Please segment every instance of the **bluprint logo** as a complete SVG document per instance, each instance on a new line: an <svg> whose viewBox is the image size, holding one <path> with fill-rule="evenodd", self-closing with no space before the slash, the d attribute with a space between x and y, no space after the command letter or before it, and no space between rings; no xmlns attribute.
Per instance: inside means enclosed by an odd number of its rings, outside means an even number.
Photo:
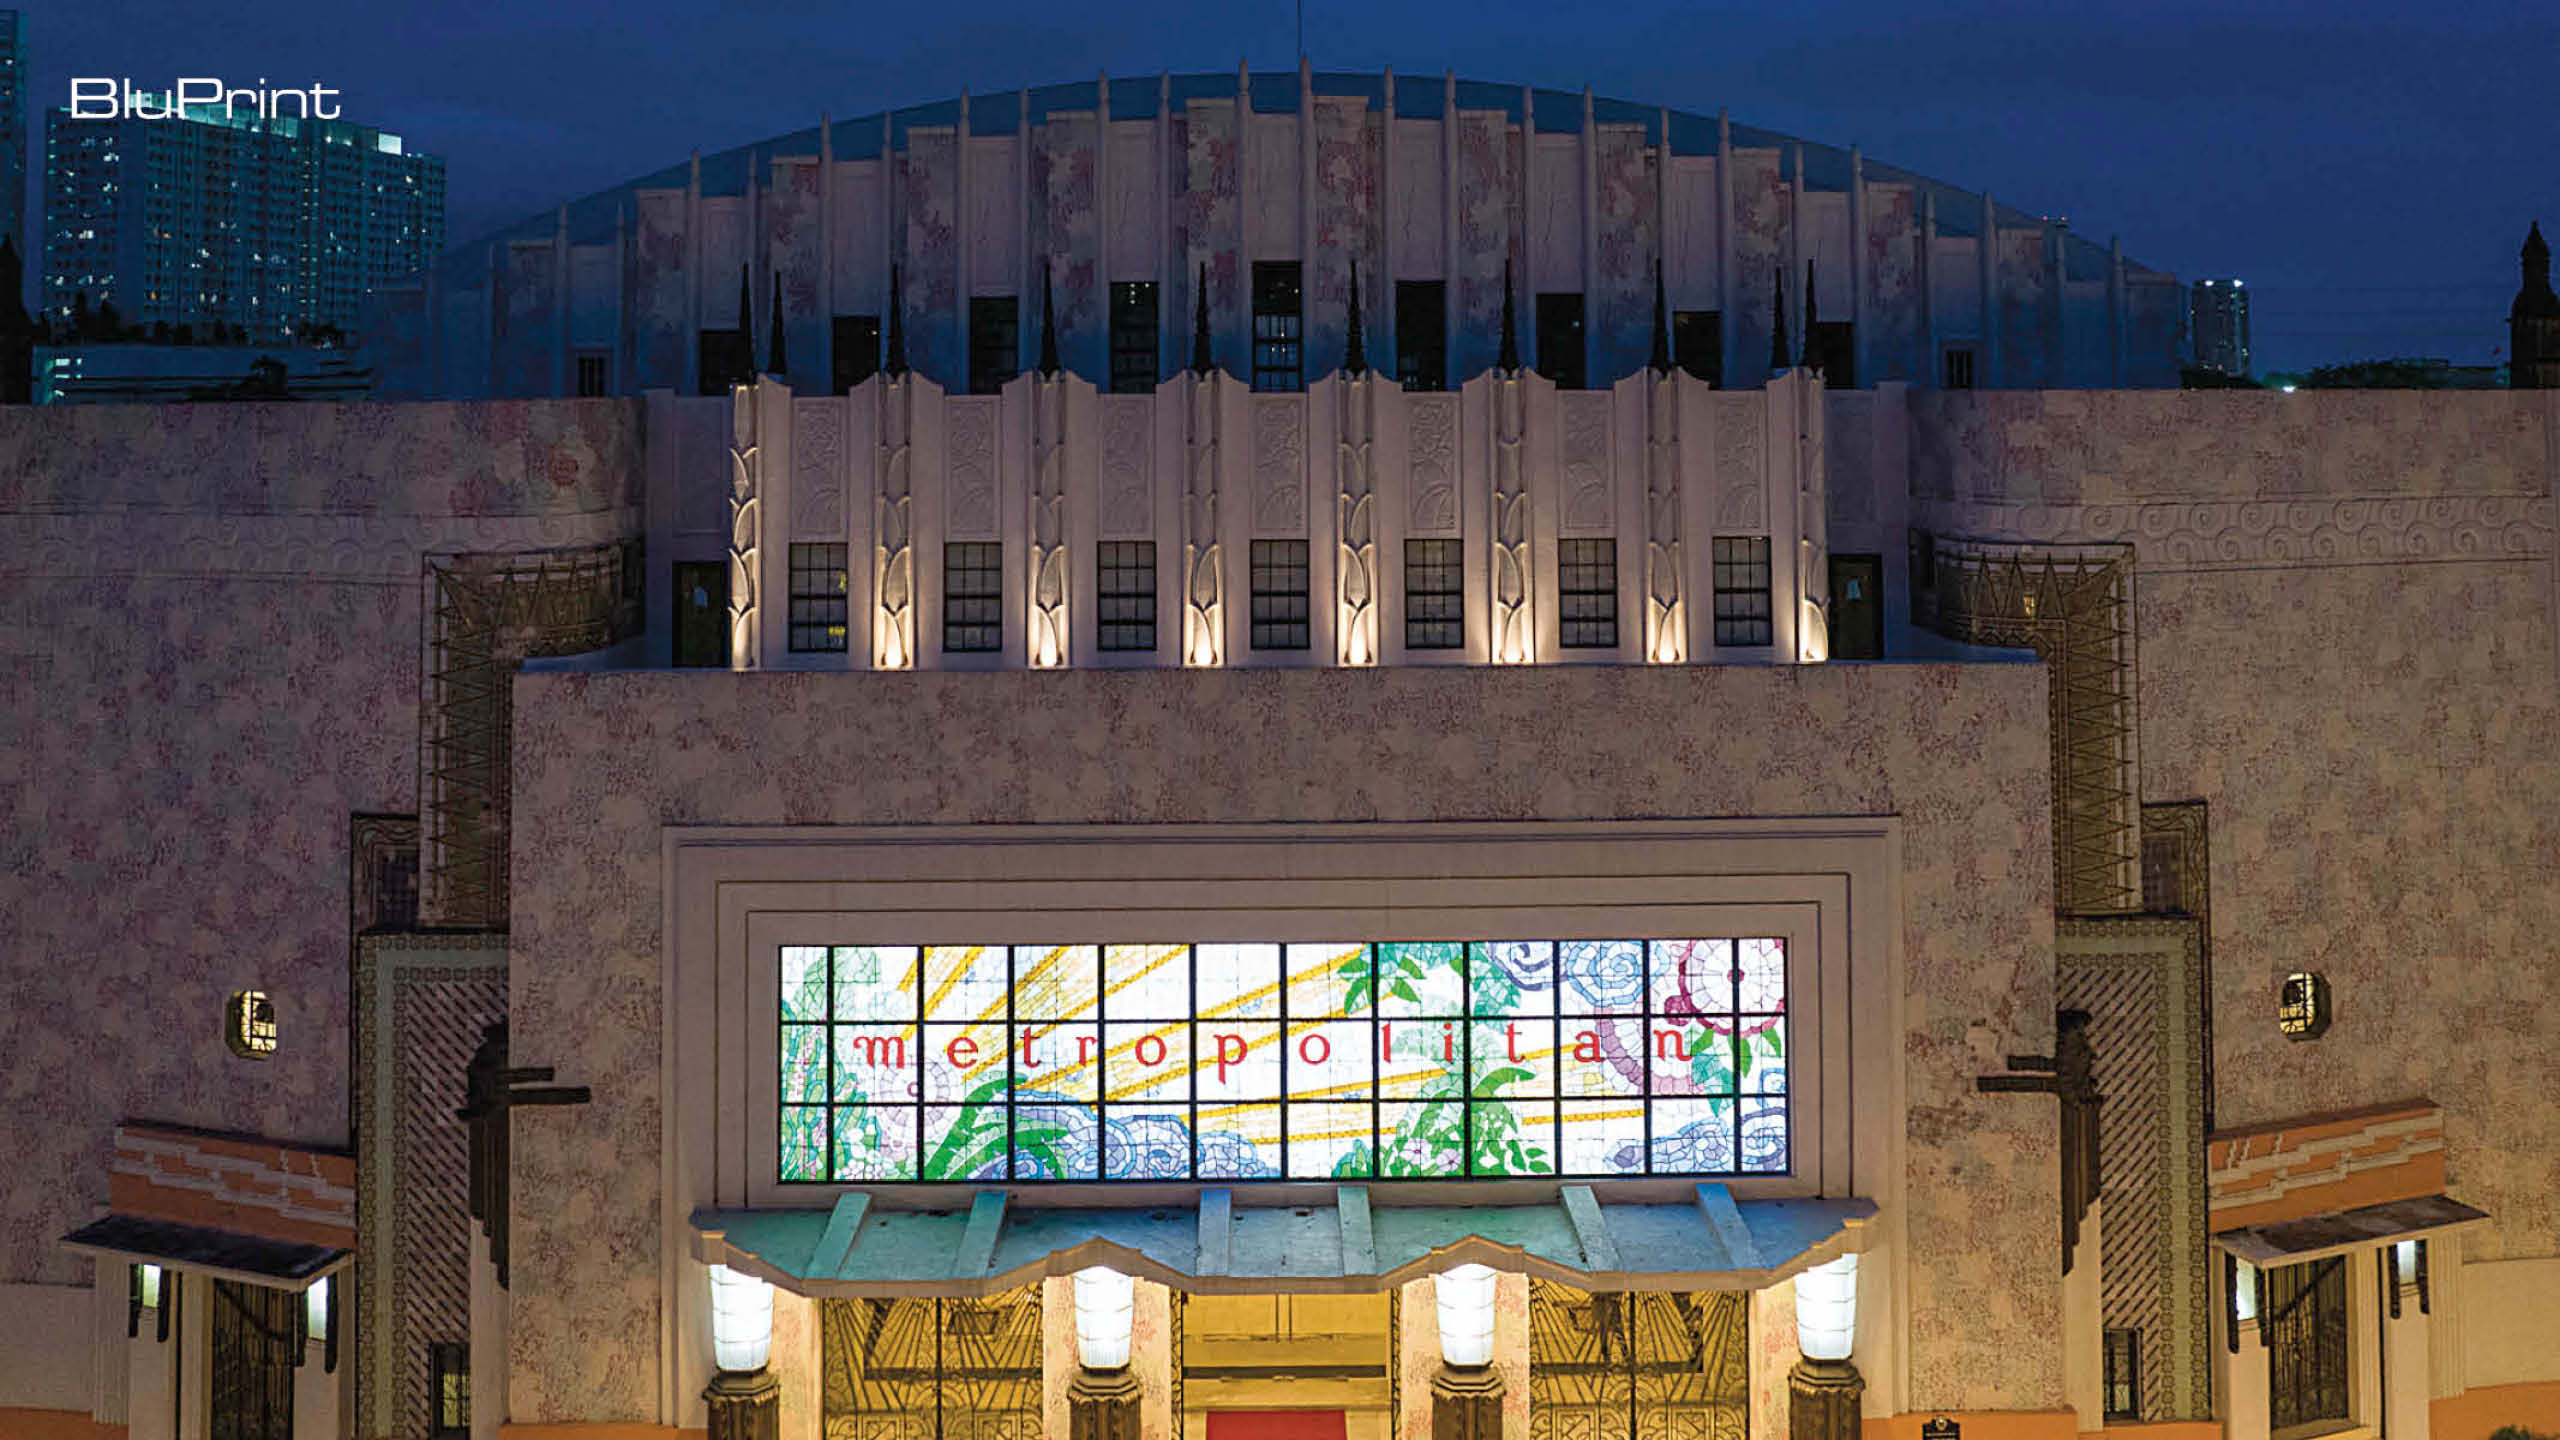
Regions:
<svg viewBox="0 0 2560 1440"><path fill-rule="evenodd" d="M316 83L306 87L269 87L264 76L252 87L233 87L213 77L183 77L166 91L141 90L128 78L89 77L72 79L69 113L72 119L172 119L219 107L224 119L340 118L343 112L329 99L344 92Z"/></svg>

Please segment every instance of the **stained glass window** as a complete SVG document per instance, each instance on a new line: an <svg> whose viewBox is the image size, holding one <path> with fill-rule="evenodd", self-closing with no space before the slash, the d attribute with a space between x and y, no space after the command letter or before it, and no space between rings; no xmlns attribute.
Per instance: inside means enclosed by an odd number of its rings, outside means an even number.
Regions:
<svg viewBox="0 0 2560 1440"><path fill-rule="evenodd" d="M928 946L789 946L780 950L779 1174L784 1182L1236 1180L1782 1174L1790 1167L1786 952L1782 939Z"/></svg>

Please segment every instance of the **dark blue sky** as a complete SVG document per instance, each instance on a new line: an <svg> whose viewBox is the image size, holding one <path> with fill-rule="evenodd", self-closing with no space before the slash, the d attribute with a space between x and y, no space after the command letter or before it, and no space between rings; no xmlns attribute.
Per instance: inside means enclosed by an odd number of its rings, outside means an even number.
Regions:
<svg viewBox="0 0 2560 1440"><path fill-rule="evenodd" d="M1609 6L1507 0L1306 0L1305 41L1317 67L1524 82L1706 112L1845 146L2048 215L2185 278L2239 275L2251 286L2259 371L2408 353L2482 364L2498 356L2526 219L2560 226L2560 9L2555 0L2166 0L2093 6L1992 0L1730 5L1631 0ZM811 5L770 1L311 5L106 0L29 9L32 101L65 104L71 76L120 76L157 88L184 74L337 87L349 116L448 159L449 234L455 241L703 152L881 108L1119 73L1295 66L1294 7L1286 0L1191 5L1162 0Z"/></svg>

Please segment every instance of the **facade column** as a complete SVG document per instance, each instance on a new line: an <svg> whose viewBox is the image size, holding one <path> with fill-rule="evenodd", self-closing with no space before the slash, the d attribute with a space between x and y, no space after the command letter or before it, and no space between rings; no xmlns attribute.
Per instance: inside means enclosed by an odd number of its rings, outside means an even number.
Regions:
<svg viewBox="0 0 2560 1440"><path fill-rule="evenodd" d="M1128 1369L1098 1371L1080 1367L1068 1387L1069 1417L1069 1440L1139 1440L1141 1412L1141 1383Z"/></svg>
<svg viewBox="0 0 2560 1440"><path fill-rule="evenodd" d="M1461 1370L1443 1363L1431 1381L1432 1440L1501 1440L1504 1384L1500 1370L1489 1366Z"/></svg>
<svg viewBox="0 0 2560 1440"><path fill-rule="evenodd" d="M1865 1381L1853 1363L1846 1360L1821 1360L1801 1359L1789 1372L1790 1440L1858 1440Z"/></svg>

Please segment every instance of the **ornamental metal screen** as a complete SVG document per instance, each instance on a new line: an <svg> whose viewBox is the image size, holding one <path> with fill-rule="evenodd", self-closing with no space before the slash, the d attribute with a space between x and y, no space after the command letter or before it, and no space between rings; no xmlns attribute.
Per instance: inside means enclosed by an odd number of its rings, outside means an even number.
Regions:
<svg viewBox="0 0 2560 1440"><path fill-rule="evenodd" d="M822 1417L825 1440L1040 1440L1042 1418L1041 1289L1037 1283L984 1299L829 1299L821 1301Z"/></svg>
<svg viewBox="0 0 2560 1440"><path fill-rule="evenodd" d="M218 1280L212 1285L211 1345L207 1415L209 1440L292 1440L295 1366L304 1343L298 1322L303 1297L285 1290Z"/></svg>
<svg viewBox="0 0 2560 1440"><path fill-rule="evenodd" d="M779 1179L786 1182L1239 1180L1784 1173L1789 1166L1789 1036L1784 941L1769 938L1382 943L783 947L780 952Z"/></svg>
<svg viewBox="0 0 2560 1440"><path fill-rule="evenodd" d="M1540 1440L1746 1440L1749 1402L1746 1296L1738 1292L1664 1293L1590 1293L1532 1276L1530 1298L1530 1435Z"/></svg>
<svg viewBox="0 0 2560 1440"><path fill-rule="evenodd" d="M2259 1304L2269 1364L2270 1430L2279 1436L2292 1428L2349 1419L2347 1275L2343 1256L2261 1271Z"/></svg>

